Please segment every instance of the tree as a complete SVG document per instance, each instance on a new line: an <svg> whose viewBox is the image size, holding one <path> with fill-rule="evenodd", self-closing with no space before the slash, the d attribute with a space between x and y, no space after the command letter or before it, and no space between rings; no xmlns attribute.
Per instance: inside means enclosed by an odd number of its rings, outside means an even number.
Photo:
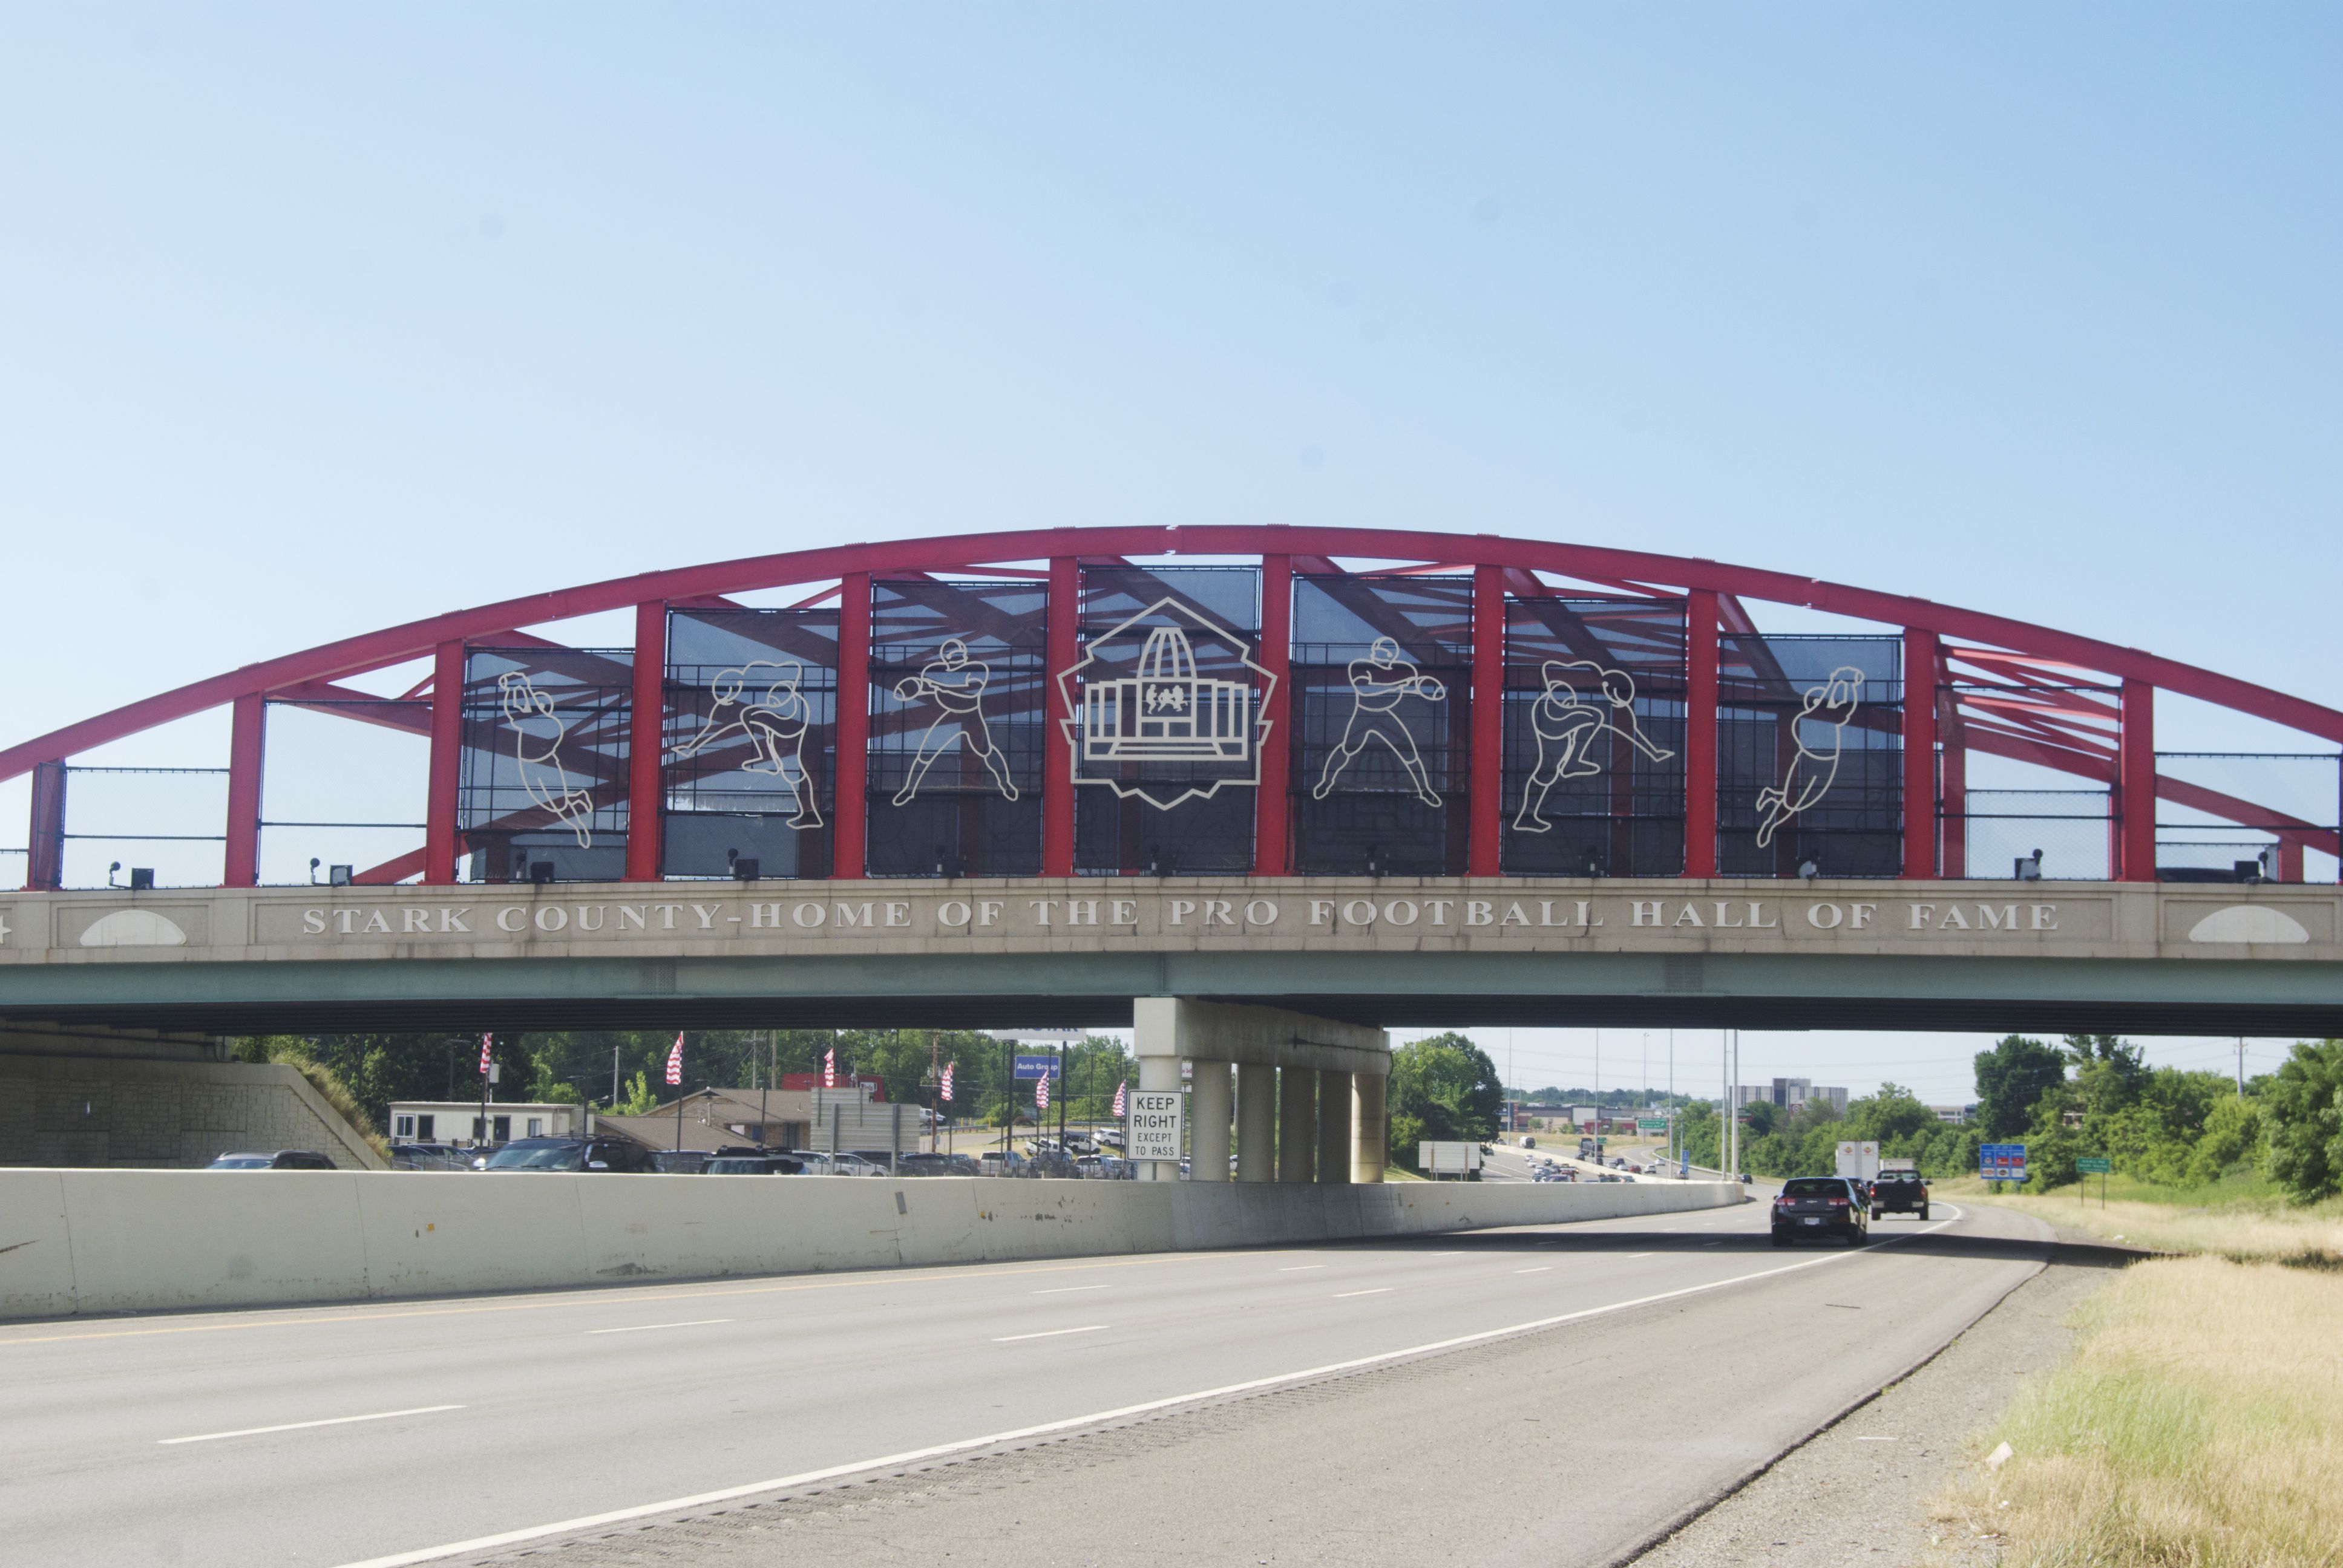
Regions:
<svg viewBox="0 0 2343 1568"><path fill-rule="evenodd" d="M1493 1061L1465 1035L1447 1032L1404 1045L1393 1053L1387 1099L1391 1159L1413 1170L1422 1141L1483 1141L1495 1134L1503 1095Z"/></svg>
<svg viewBox="0 0 2343 1568"><path fill-rule="evenodd" d="M2067 1057L2061 1052L2036 1040L2012 1035L1975 1058L1978 1101L1976 1120L1987 1141L2006 1141L2026 1131L2036 1103L2064 1084Z"/></svg>
<svg viewBox="0 0 2343 1568"><path fill-rule="evenodd" d="M2269 1150L2269 1174L2298 1200L2310 1202L2334 1194L2343 1187L2343 1040L2330 1039L2318 1043L2299 1042L2267 1085L2263 1113Z"/></svg>

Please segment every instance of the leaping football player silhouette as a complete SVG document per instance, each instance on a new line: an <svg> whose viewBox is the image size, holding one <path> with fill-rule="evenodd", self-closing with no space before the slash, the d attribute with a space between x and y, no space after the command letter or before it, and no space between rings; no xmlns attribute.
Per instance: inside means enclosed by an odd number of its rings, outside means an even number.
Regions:
<svg viewBox="0 0 2343 1568"><path fill-rule="evenodd" d="M908 702L928 698L942 709L920 738L904 783L892 799L895 805L907 805L916 795L933 762L965 735L971 751L981 760L1007 800L1016 801L1020 793L1010 776L1006 761L991 739L980 705L990 674L989 664L970 658L964 642L955 638L940 646L938 658L925 665L917 677L908 677L895 684L895 696Z"/></svg>
<svg viewBox="0 0 2343 1568"><path fill-rule="evenodd" d="M1864 672L1850 667L1840 667L1823 683L1806 690L1798 718L1791 722L1797 750L1786 767L1780 785L1759 790L1755 802L1763 817L1755 835L1755 844L1767 848L1780 828L1818 801L1833 783L1839 765L1845 729L1855 715ZM1809 720L1819 719L1828 729L1823 750L1809 745Z"/></svg>
<svg viewBox="0 0 2343 1568"><path fill-rule="evenodd" d="M551 699L535 688L526 673L509 670L498 677L500 704L507 723L516 733L516 759L522 788L534 802L571 829L579 849L590 848L593 802L589 792L570 789L559 752L567 727L557 715Z"/></svg>
<svg viewBox="0 0 2343 1568"><path fill-rule="evenodd" d="M1590 754L1590 743L1596 732L1608 728L1656 762L1674 756L1643 736L1634 713L1634 688L1631 676L1595 661L1545 661L1540 667L1544 691L1530 707L1530 722L1537 745L1537 757L1513 827L1519 832L1541 833L1553 827L1541 812L1550 789L1562 779L1594 776L1603 771L1603 764ZM1584 671L1599 689L1609 712L1584 699L1571 678L1572 671Z"/></svg>
<svg viewBox="0 0 2343 1568"><path fill-rule="evenodd" d="M1414 741L1396 711L1402 699L1413 695L1435 703L1445 699L1445 686L1435 678L1423 676L1413 663L1402 658L1396 641L1384 637L1373 642L1367 658L1350 662L1347 675L1355 700L1340 744L1329 756L1312 797L1322 800L1371 739L1379 739L1392 750L1423 802L1435 807L1441 804Z"/></svg>
<svg viewBox="0 0 2343 1568"><path fill-rule="evenodd" d="M676 749L678 757L690 758L737 729L748 737L754 755L739 764L740 770L773 774L788 788L796 812L786 824L796 829L818 828L821 821L802 749L812 721L812 705L800 689L804 668L795 660L774 663L759 660L720 671L711 685L716 705L699 734ZM752 682L765 686L762 694L745 705L740 699Z"/></svg>

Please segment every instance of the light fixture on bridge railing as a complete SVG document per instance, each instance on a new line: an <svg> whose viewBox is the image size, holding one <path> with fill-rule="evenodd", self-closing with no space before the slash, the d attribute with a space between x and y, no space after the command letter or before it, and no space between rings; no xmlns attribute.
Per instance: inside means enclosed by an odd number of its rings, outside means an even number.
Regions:
<svg viewBox="0 0 2343 1568"><path fill-rule="evenodd" d="M555 864L550 860L530 860L528 866L528 880L534 885L550 885L555 879Z"/></svg>
<svg viewBox="0 0 2343 1568"><path fill-rule="evenodd" d="M2022 881L2039 881L2042 876L2043 850L2037 848L2032 851L2031 856L2016 858L2014 864L2014 879Z"/></svg>
<svg viewBox="0 0 2343 1568"><path fill-rule="evenodd" d="M1810 857L1801 861L1796 873L1801 879L1811 881L1819 875L1819 865L1817 860Z"/></svg>
<svg viewBox="0 0 2343 1568"><path fill-rule="evenodd" d="M354 876L354 866L349 864L336 864L328 867L328 880L330 885L336 887L346 887L352 884Z"/></svg>
<svg viewBox="0 0 2343 1568"><path fill-rule="evenodd" d="M760 876L760 859L737 856L737 852L729 852L731 857L731 871L735 879L743 882L753 882L759 880Z"/></svg>
<svg viewBox="0 0 2343 1568"><path fill-rule="evenodd" d="M132 867L128 871L129 879L128 886L131 890L152 890L155 886L155 869Z"/></svg>
<svg viewBox="0 0 2343 1568"><path fill-rule="evenodd" d="M317 885L318 881L318 870L322 863L320 858L312 856L308 861L309 881L310 885Z"/></svg>
<svg viewBox="0 0 2343 1568"><path fill-rule="evenodd" d="M113 888L120 885L116 879L117 875L123 869L122 861L116 860L110 863L108 873L108 887Z"/></svg>

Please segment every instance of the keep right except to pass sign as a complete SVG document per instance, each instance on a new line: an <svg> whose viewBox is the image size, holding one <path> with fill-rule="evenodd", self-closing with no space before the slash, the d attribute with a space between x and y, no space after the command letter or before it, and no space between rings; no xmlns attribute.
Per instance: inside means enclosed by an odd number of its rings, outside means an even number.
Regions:
<svg viewBox="0 0 2343 1568"><path fill-rule="evenodd" d="M1176 1162L1182 1156L1183 1105L1183 1092L1137 1091L1130 1096L1129 1129L1127 1156L1131 1161Z"/></svg>

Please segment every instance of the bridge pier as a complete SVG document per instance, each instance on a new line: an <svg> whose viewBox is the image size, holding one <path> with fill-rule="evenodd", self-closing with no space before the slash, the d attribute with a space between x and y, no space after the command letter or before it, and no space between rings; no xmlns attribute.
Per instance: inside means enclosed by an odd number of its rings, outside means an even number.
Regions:
<svg viewBox="0 0 2343 1568"><path fill-rule="evenodd" d="M1233 1103L1239 1181L1342 1183L1383 1179L1383 1086L1391 1067L1388 1037L1380 1030L1278 1009L1167 997L1135 998L1133 1012L1141 1089L1179 1089L1182 1061L1192 1062L1189 1144L1192 1181L1227 1181ZM1165 1179L1158 1168L1141 1171L1142 1179ZM1230 1070L1237 1069L1237 1094L1232 1101Z"/></svg>
<svg viewBox="0 0 2343 1568"><path fill-rule="evenodd" d="M1237 1067L1237 1180L1246 1182L1267 1182L1275 1180L1276 1094L1278 1069L1266 1063L1242 1063Z"/></svg>

